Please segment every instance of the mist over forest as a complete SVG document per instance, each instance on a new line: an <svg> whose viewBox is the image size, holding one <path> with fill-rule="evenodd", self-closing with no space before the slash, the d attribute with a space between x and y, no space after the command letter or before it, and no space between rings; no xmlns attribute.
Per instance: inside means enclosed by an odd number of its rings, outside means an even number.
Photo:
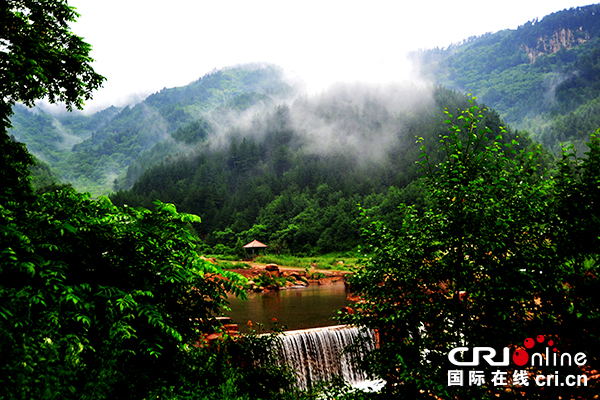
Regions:
<svg viewBox="0 0 600 400"><path fill-rule="evenodd" d="M111 107L93 114L52 114L37 108L14 107L12 136L28 144L28 148L40 161L35 171L35 185L40 191L49 184L66 183L95 196L107 194L116 205L153 207L155 199L176 204L179 210L200 215L203 223L193 225L206 251L235 252L241 242L254 239L271 243L278 251L311 254L354 249L360 240L359 205L392 226L400 220L396 207L401 201L423 209L428 202L419 185L420 167L417 163L421 152L416 140L420 137L436 162L439 137L447 132L445 108L452 113L467 107L469 90L478 98L481 109L487 108L485 123L496 135L506 126L504 141L517 139L522 149L541 145L543 168L553 168L553 160L560 152L562 142L582 151L589 135L600 123L600 5L596 5L561 11L517 28L468 39L444 49L419 50L410 55L425 79L415 83L368 84L364 83L337 83L319 93L307 95L301 82L291 79L277 66L261 63L218 69L183 87L164 89L136 104L121 108Z"/></svg>
<svg viewBox="0 0 600 400"><path fill-rule="evenodd" d="M340 84L316 96L300 96L293 100L261 109L250 105L252 117L243 110L238 110L240 123L227 124L222 121L232 121L231 109L219 109L205 115L203 119L176 129L168 142L160 142L132 163L126 176L135 176L134 171L145 171L133 180L132 188L124 187L109 196L116 205L152 207L155 199L176 204L181 211L199 215L203 222L194 226L205 247L204 253L235 254L243 244L255 239L269 244L273 251L307 255L337 251L352 251L360 242L359 204L368 212L395 226L401 217L395 206L401 202L425 207L426 199L417 181L420 175L418 138L423 136L436 161L437 139L447 131L445 109L465 109L468 104L468 96L441 87L401 85L387 86L359 84L346 85ZM502 123L497 113L489 111L485 121L495 135L499 134ZM508 131L506 142L516 138L517 132ZM526 136L521 139L522 146L533 146Z"/></svg>

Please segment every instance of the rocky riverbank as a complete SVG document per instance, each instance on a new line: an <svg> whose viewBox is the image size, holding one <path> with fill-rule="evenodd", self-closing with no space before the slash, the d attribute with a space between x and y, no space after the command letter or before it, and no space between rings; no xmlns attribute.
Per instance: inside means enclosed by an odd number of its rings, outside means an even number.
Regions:
<svg viewBox="0 0 600 400"><path fill-rule="evenodd" d="M246 268L229 269L244 276L248 279L247 289L258 292L296 288L300 288L315 284L320 285L328 285L346 278L351 272L347 271L329 270L323 270L315 269L307 270L275 265L277 264L262 264L250 262L238 262L246 264Z"/></svg>

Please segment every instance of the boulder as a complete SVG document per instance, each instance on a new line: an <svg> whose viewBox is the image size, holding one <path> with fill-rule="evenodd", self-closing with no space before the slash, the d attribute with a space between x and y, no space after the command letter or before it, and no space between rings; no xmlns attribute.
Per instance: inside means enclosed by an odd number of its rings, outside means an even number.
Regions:
<svg viewBox="0 0 600 400"><path fill-rule="evenodd" d="M362 300L360 296L353 294L355 293L351 293L347 295L347 300L354 302L360 302Z"/></svg>
<svg viewBox="0 0 600 400"><path fill-rule="evenodd" d="M296 272L292 272L291 274L290 272L290 276L294 278L294 279L298 281L301 280L302 274Z"/></svg>
<svg viewBox="0 0 600 400"><path fill-rule="evenodd" d="M231 332L238 332L239 330L239 328L237 324L224 324L223 327L226 331Z"/></svg>
<svg viewBox="0 0 600 400"><path fill-rule="evenodd" d="M265 267L265 272L266 270L268 274L273 277L280 277L281 275L279 268L276 264L267 264Z"/></svg>
<svg viewBox="0 0 600 400"><path fill-rule="evenodd" d="M279 272L279 266L278 268L277 264L268 264L265 266L265 270L270 271L275 271Z"/></svg>
<svg viewBox="0 0 600 400"><path fill-rule="evenodd" d="M212 333L207 335L204 338L208 343L209 344L216 340L223 338L221 333Z"/></svg>

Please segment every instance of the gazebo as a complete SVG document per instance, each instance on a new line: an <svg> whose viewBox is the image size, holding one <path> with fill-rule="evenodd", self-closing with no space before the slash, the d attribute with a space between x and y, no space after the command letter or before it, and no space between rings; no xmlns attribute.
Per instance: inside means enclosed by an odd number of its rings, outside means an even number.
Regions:
<svg viewBox="0 0 600 400"><path fill-rule="evenodd" d="M253 241L243 246L243 247L245 251L245 259L249 259L248 254L248 249L252 249L252 255L250 259L254 259L257 255L260 255L260 250L263 249L263 255L266 255L266 249L268 246L256 240L253 240ZM256 256L255 253L255 248L256 250Z"/></svg>

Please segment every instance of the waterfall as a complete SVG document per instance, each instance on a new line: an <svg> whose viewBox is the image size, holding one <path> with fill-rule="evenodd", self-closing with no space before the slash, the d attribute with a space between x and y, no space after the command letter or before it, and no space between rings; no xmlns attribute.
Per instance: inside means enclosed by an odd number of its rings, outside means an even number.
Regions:
<svg viewBox="0 0 600 400"><path fill-rule="evenodd" d="M352 353L341 353L345 348L353 343L360 335L371 339L365 350L372 350L375 345L375 336L373 332L361 332L358 328L343 325L336 326L284 332L283 345L279 353L280 362L289 364L296 372L298 380L298 388L305 389L318 381L329 380L335 376L342 376L347 383L354 384L364 381L367 377L363 372L356 369L352 360Z"/></svg>

